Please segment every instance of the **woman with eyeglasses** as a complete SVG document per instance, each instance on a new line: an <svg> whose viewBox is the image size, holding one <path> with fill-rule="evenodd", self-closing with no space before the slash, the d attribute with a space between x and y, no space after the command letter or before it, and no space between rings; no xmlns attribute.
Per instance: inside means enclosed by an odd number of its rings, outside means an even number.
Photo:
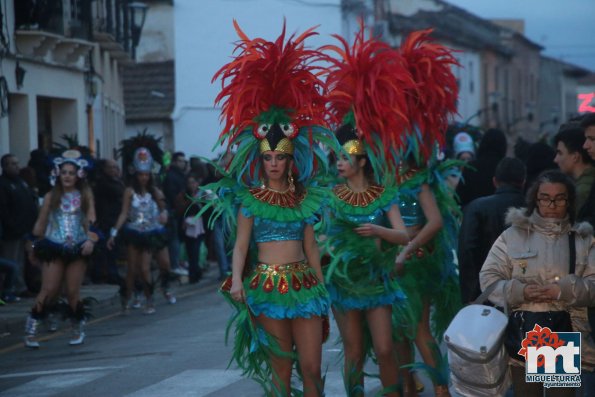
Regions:
<svg viewBox="0 0 595 397"><path fill-rule="evenodd" d="M576 195L573 182L559 171L546 171L538 177L527 193L527 208L510 208L506 220L512 226L501 234L491 249L480 273L480 283L483 291L496 282L497 284L489 299L498 306L509 308L509 323L504 340L509 354L514 394L520 396L542 396L544 383L526 383L525 378L525 357L521 344L527 332L531 332L540 340L551 340L548 330L539 330L536 326L549 328L551 332L582 332L582 358L593 363L594 345L588 334L589 330L585 307L595 300L595 251L592 226L587 223L574 223ZM575 389L570 387L549 387L547 396L575 396Z"/></svg>

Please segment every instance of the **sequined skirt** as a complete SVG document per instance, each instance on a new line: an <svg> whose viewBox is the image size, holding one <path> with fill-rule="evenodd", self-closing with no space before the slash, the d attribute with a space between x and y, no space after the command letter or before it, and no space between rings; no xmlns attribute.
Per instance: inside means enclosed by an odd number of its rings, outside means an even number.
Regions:
<svg viewBox="0 0 595 397"><path fill-rule="evenodd" d="M313 269L304 260L293 263L278 265L259 263L254 267L244 280L244 287L246 295L246 302L256 316L261 314L267 317L276 319L307 318L314 316L323 316L328 313L330 302L328 292L324 284L320 282Z"/></svg>
<svg viewBox="0 0 595 397"><path fill-rule="evenodd" d="M167 246L168 242L167 228L163 227L142 232L131 228L126 225L124 225L119 236L120 239L124 245L131 245L139 249L143 250L158 251Z"/></svg>
<svg viewBox="0 0 595 397"><path fill-rule="evenodd" d="M59 260L66 264L85 257L81 255L81 246L86 240L80 242L72 245L68 245L55 242L49 239L45 238L34 243L34 253L37 258L43 262L49 262Z"/></svg>

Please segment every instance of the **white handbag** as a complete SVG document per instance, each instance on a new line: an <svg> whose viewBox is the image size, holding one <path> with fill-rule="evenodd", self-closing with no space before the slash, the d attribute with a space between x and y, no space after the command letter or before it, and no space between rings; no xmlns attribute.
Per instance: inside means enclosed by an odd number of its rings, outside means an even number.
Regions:
<svg viewBox="0 0 595 397"><path fill-rule="evenodd" d="M504 346L503 341L509 317L494 307L488 306L482 304L496 287L496 282L489 287L476 299L474 303L463 308L459 311L451 322L444 335L444 339L448 350L448 360L451 373L451 381L454 388L461 396L484 397L504 396L511 383L508 365L508 355Z"/></svg>

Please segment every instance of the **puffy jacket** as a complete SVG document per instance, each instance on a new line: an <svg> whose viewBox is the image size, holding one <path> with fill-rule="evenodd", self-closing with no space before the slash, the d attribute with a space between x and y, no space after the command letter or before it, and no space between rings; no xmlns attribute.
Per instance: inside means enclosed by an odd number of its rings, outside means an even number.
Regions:
<svg viewBox="0 0 595 397"><path fill-rule="evenodd" d="M569 311L572 317L574 329L582 332L584 342L582 348L583 361L595 364L595 346L589 336L590 328L586 319L586 306L592 305L595 300L595 241L592 235L592 227L587 223L580 223L572 226L567 219L557 220L543 218L535 212L529 216L524 215L524 209L510 209L505 220L512 225L500 235L492 247L480 272L480 282L482 290L495 283L499 283L489 299L498 306L506 306L511 310L524 310L537 312L548 311ZM530 283L544 285L557 282L561 290L560 299L552 302L529 302L524 300L524 287ZM575 244L576 248L576 265L574 274L569 274L569 233L572 229L576 232Z"/></svg>

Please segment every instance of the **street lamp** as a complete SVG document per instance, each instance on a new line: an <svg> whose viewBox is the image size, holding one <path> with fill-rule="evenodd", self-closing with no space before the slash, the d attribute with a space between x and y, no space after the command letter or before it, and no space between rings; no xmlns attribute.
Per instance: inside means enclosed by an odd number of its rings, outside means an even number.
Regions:
<svg viewBox="0 0 595 397"><path fill-rule="evenodd" d="M26 69L25 69L19 65L21 64L17 61L15 69L15 77L17 89L21 89L23 85L26 72Z"/></svg>
<svg viewBox="0 0 595 397"><path fill-rule="evenodd" d="M86 105L87 118L88 130L88 137L89 147L91 152L95 153L95 145L94 122L94 117L93 106L95 99L98 94L98 87L100 78L97 74L92 65L89 70L90 71L85 72L84 79L85 77Z"/></svg>
<svg viewBox="0 0 595 397"><path fill-rule="evenodd" d="M135 1L128 4L128 7L130 11L130 26L132 42L132 56L135 60L136 52L136 48L140 41L141 32L145 22L148 7L145 3Z"/></svg>

